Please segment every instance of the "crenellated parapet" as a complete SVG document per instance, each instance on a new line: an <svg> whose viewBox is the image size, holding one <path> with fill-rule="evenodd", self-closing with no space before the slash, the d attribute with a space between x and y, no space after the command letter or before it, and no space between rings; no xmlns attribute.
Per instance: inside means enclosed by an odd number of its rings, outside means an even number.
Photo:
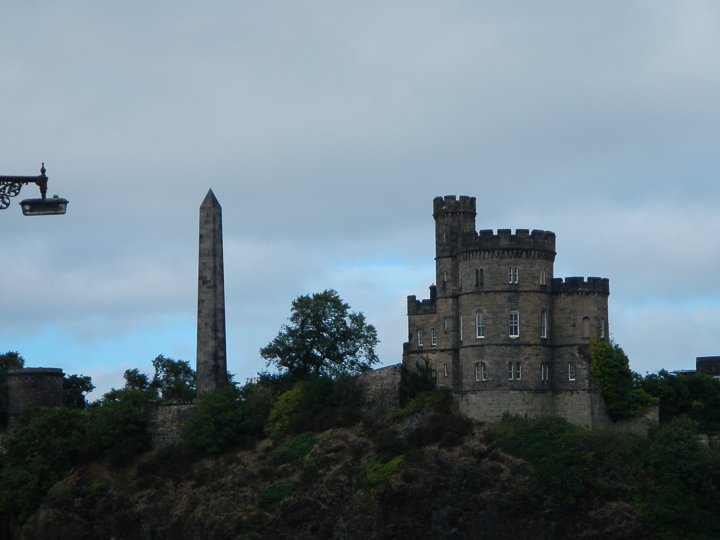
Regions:
<svg viewBox="0 0 720 540"><path fill-rule="evenodd" d="M510 229L499 229L495 235L492 230L482 230L477 233L464 233L458 239L458 253L477 252L504 252L505 254L497 256L503 258L507 257L507 252L516 252L525 254L533 252L547 254L540 257L545 258L549 255L554 259L556 238L554 232L539 230L517 229L514 235Z"/></svg>
<svg viewBox="0 0 720 540"><path fill-rule="evenodd" d="M458 197L454 196L436 197L433 201L433 213L435 217L440 214L457 213L468 213L473 215L473 219L476 214L476 197L462 196Z"/></svg>
<svg viewBox="0 0 720 540"><path fill-rule="evenodd" d="M421 315L434 314L437 312L436 293L436 286L432 285L430 288L430 299L417 300L415 295L408 296L407 301L407 315Z"/></svg>
<svg viewBox="0 0 720 540"><path fill-rule="evenodd" d="M567 277L563 282L563 278L554 278L551 282L551 292L555 294L586 294L591 293L609 295L609 278L590 277L586 280L582 277Z"/></svg>

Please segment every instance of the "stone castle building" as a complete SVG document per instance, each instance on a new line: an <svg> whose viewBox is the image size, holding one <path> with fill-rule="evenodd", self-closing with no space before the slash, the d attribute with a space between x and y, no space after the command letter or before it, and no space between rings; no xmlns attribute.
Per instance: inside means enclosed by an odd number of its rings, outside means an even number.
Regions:
<svg viewBox="0 0 720 540"><path fill-rule="evenodd" d="M403 352L403 365L410 370L428 360L440 386L449 386L457 396L461 410L476 420L497 421L505 412L529 416L558 415L587 428L605 427L609 422L602 399L591 381L589 341L593 338L605 339L608 334L608 310L609 280L602 278L555 278L553 268L555 257L555 234L549 231L517 229L514 234L508 229L475 231L476 201L474 197L445 196L433 199L433 216L435 221L436 283L430 287L430 298L421 301L410 295L407 302L409 337Z"/></svg>

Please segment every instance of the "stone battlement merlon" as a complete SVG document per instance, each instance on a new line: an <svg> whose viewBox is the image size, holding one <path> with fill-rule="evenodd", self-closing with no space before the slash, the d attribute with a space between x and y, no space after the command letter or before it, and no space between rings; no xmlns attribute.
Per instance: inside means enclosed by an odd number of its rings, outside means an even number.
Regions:
<svg viewBox="0 0 720 540"><path fill-rule="evenodd" d="M433 215L452 213L468 213L476 215L476 197L460 196L458 200L453 194L452 196L439 197L435 197L433 201Z"/></svg>
<svg viewBox="0 0 720 540"><path fill-rule="evenodd" d="M432 285L430 288L430 299L417 300L415 295L407 296L407 314L412 315L433 314L437 312L436 297L437 299L436 286Z"/></svg>
<svg viewBox="0 0 720 540"><path fill-rule="evenodd" d="M495 235L492 230L482 230L477 233L463 233L458 239L458 253L473 251L516 250L531 251L543 251L555 254L556 237L554 232L539 230L517 229L513 236L511 229L499 229Z"/></svg>
<svg viewBox="0 0 720 540"><path fill-rule="evenodd" d="M563 282L563 278L554 278L551 282L551 293L590 293L609 294L609 278L588 277L586 281L584 277L567 277Z"/></svg>

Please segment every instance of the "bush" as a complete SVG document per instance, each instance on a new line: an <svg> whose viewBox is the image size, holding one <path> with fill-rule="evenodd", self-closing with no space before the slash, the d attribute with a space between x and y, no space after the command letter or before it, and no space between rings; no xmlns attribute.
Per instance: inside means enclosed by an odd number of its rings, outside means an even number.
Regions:
<svg viewBox="0 0 720 540"><path fill-rule="evenodd" d="M407 445L403 438L399 436L398 430L393 428L388 428L377 433L376 439L374 447L374 451L380 463L387 463L397 456L403 454L407 449Z"/></svg>
<svg viewBox="0 0 720 540"><path fill-rule="evenodd" d="M285 480L276 483L267 488L262 495L262 502L268 504L274 504L282 501L294 493L299 489L299 484L292 480Z"/></svg>
<svg viewBox="0 0 720 540"><path fill-rule="evenodd" d="M439 443L445 447L450 447L455 446L460 442L461 438L469 434L472 430L472 422L466 417L460 414L442 414L434 413L423 420L422 424L414 429L408 434L407 439L408 444L415 447L422 447L432 444Z"/></svg>
<svg viewBox="0 0 720 540"><path fill-rule="evenodd" d="M197 457L213 454L234 446L252 448L256 442L257 437L261 435L266 412L269 407L268 396L264 394L260 388L247 388L239 389L230 383L223 388L203 393L201 401L193 410L179 436Z"/></svg>
<svg viewBox="0 0 720 540"><path fill-rule="evenodd" d="M295 384L292 389L287 391L281 395L269 412L268 421L264 432L270 437L275 438L279 437L286 433L295 422L300 414L300 407L303 397L305 383L301 381Z"/></svg>
<svg viewBox="0 0 720 540"><path fill-rule="evenodd" d="M365 477L363 481L363 486L368 489L374 488L387 478L396 474L402 470L404 462L403 456L399 456L386 463L382 463L378 461L373 461L369 464L362 465L362 468L365 474Z"/></svg>
<svg viewBox="0 0 720 540"><path fill-rule="evenodd" d="M400 406L404 407L420 393L429 392L433 391L436 386L436 382L432 377L432 368L428 359L424 359L424 365L416 364L416 370L411 372L403 366L401 373L401 380L399 392L400 394Z"/></svg>
<svg viewBox="0 0 720 540"><path fill-rule="evenodd" d="M685 415L698 423L698 430L703 431L720 431L720 382L709 375L698 373L672 375L662 369L659 373L649 375L642 380L642 387L652 396L659 399L659 414L661 423L666 423L681 415Z"/></svg>
<svg viewBox="0 0 720 540"><path fill-rule="evenodd" d="M641 387L639 377L630 370L628 357L618 345L604 340L594 339L591 343L592 356L590 369L596 386L605 401L609 415L615 419L636 415L642 410L652 404L656 404L658 400L654 398Z"/></svg>
<svg viewBox="0 0 720 540"><path fill-rule="evenodd" d="M293 461L299 460L309 453L318 441L318 437L314 434L310 432L306 432L293 438L286 442L270 453L269 458L277 465L279 465Z"/></svg>

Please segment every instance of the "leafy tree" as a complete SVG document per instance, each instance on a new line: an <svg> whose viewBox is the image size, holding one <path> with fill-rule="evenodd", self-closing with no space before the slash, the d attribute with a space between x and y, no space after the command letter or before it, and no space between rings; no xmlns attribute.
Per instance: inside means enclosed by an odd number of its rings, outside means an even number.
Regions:
<svg viewBox="0 0 720 540"><path fill-rule="evenodd" d="M98 405L110 402L121 401L125 399L135 400L139 395L142 400L154 402L158 400L158 389L152 386L150 378L145 374L141 372L136 368L125 370L123 377L126 381L123 388L119 389L114 388L104 394L101 401Z"/></svg>
<svg viewBox="0 0 720 540"><path fill-rule="evenodd" d="M635 415L644 408L658 401L643 389L640 384L640 378L630 370L628 357L618 345L609 341L596 339L591 342L591 371L595 384L605 401L609 415L615 419Z"/></svg>
<svg viewBox="0 0 720 540"><path fill-rule="evenodd" d="M659 411L661 423L669 422L681 415L685 415L699 423L700 431L720 431L720 382L709 375L698 373L673 375L662 369L659 373L649 375L642 380L642 387L651 395L660 400Z"/></svg>
<svg viewBox="0 0 720 540"><path fill-rule="evenodd" d="M176 360L159 355L152 362L155 369L155 373L150 386L156 388L160 391L161 397L168 402L191 403L195 397L196 393L196 372L193 370L188 361Z"/></svg>
<svg viewBox="0 0 720 540"><path fill-rule="evenodd" d="M7 427L8 415L8 394L7 375L9 370L20 369L24 367L24 360L17 352L10 351L0 356L0 429Z"/></svg>
<svg viewBox="0 0 720 540"><path fill-rule="evenodd" d="M297 380L309 375L318 375L323 374L334 377L340 374L356 374L369 369L372 364L380 363L374 350L378 342L375 327L366 323L364 314L351 312L349 305L343 302L334 290L325 290L324 292L301 296L292 302L290 321L291 325L284 325L276 337L265 347L260 350L260 354L266 361L267 366L273 365L281 370L286 370Z"/></svg>
<svg viewBox="0 0 720 540"><path fill-rule="evenodd" d="M86 402L85 395L91 392L95 387L92 383L91 376L75 375L65 376L63 380L63 405L69 408L82 409L86 409Z"/></svg>

